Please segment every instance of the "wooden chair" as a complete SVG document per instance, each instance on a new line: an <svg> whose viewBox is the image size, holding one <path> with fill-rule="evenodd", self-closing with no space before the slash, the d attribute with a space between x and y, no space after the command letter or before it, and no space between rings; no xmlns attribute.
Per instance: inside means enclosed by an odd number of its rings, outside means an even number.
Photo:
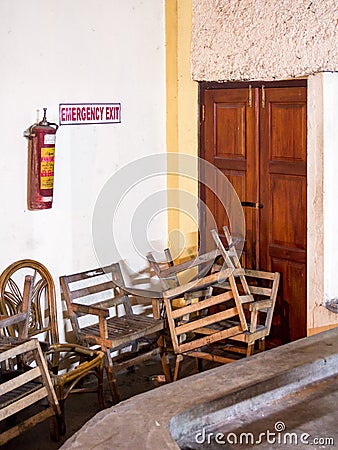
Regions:
<svg viewBox="0 0 338 450"><path fill-rule="evenodd" d="M236 246L237 241L233 238L229 231L228 227L224 226L223 229L224 234L227 240L227 247L224 246L218 233L215 229L211 230L212 236L218 250L223 259L223 267L233 269L242 269L242 267L237 253ZM251 293L245 276L239 272L238 279L241 286L241 304L245 303L255 301ZM225 284L224 286L225 288L230 287L230 284ZM230 279L234 280L234 276L229 276Z"/></svg>
<svg viewBox="0 0 338 450"><path fill-rule="evenodd" d="M165 327L164 321L161 319L133 314L129 294L126 289L119 264L115 263L103 268L99 268L75 274L60 277L62 297L66 302L70 319L77 341L81 344L90 346L97 345L106 353L106 370L113 401L118 402L119 398L116 379L116 373L152 357L157 354L161 354L163 370L168 382L171 378L162 333ZM132 288L133 296L144 296L145 291Z"/></svg>
<svg viewBox="0 0 338 450"><path fill-rule="evenodd" d="M200 277L205 275L211 271L216 257L220 254L218 250L211 251L175 265L169 248L164 250L164 259L156 259L152 252L147 253L147 257L150 267L154 272L160 281L163 291L180 286L181 284L185 284L187 280L191 281L196 280ZM172 307L180 307L203 298L211 297L212 291L212 287L210 286L205 289L198 289L183 293L181 298L172 300Z"/></svg>
<svg viewBox="0 0 338 450"><path fill-rule="evenodd" d="M229 276L230 286L236 300L242 304L247 318L247 329L230 340L246 343L246 349L233 345L230 348L250 356L254 351L255 342L259 341L259 351L265 350L265 339L270 333L274 309L276 302L280 278L279 272L273 272L245 269L244 273L240 271L241 265L236 251L235 246L231 245L232 239L228 229L224 226L224 232L228 242L228 249L224 246L216 230L212 230L212 235L219 250L224 260L224 264L223 268L229 267L231 272Z"/></svg>
<svg viewBox="0 0 338 450"><path fill-rule="evenodd" d="M185 261L181 263L175 264L169 248L165 248L162 258L157 259L152 252L147 253L147 257L150 267L154 272L160 281L163 291L180 286L187 281L195 280L200 276L211 271L218 252L210 252ZM181 297L172 299L171 306L174 309L180 308L199 301L208 298L212 295L212 287L210 286L203 289L192 290L191 292L184 292ZM199 371L202 369L201 363L201 359L196 358L197 367ZM186 339L186 334L179 335L179 341L182 342ZM164 334L167 339L167 348L170 349L170 339L167 338L167 333ZM207 310L202 310L195 314L206 314ZM190 318L186 316L180 319L186 321ZM163 315L163 311L158 311L158 313Z"/></svg>
<svg viewBox="0 0 338 450"><path fill-rule="evenodd" d="M217 295L209 295L205 297L200 297L197 303L188 303L180 308L173 308L173 303L176 298L215 288L224 283L232 272L231 268L219 272L196 278L187 283L174 287L163 292L164 303L173 347L176 357L174 376L174 381L178 379L179 367L184 355L187 356L219 362L226 363L230 361L228 357L217 354L215 345L225 339L242 333L247 327L246 321L240 300L234 296L231 289L224 291ZM236 273L243 272L243 269L235 269ZM196 258L196 265L201 261Z"/></svg>
<svg viewBox="0 0 338 450"><path fill-rule="evenodd" d="M99 350L92 350L76 344L64 343L59 342L55 287L52 276L45 266L39 262L27 259L15 262L5 269L0 276L0 311L7 316L15 315L20 312L23 304L22 279L28 274L33 277L32 295L28 325L25 334L26 338L38 338L48 364L50 375L61 409L61 434L66 432L64 403L70 393L79 393L96 392L100 409L104 409L103 392L103 368L104 354ZM96 387L87 387L83 382L83 378L93 375L97 381ZM16 336L17 330L11 325L6 328L8 336Z"/></svg>
<svg viewBox="0 0 338 450"><path fill-rule="evenodd" d="M39 343L36 339L26 341L22 339L27 327L32 290L33 278L26 275L23 293L22 311L12 316L0 316L0 328L1 332L0 345L0 446L18 435L48 418L51 418L50 427L51 437L55 440L59 440L60 408ZM18 337L6 336L9 327L15 328L18 332ZM27 358L35 363L33 368L26 364ZM44 398L47 403L41 403Z"/></svg>
<svg viewBox="0 0 338 450"><path fill-rule="evenodd" d="M169 248L166 248L163 253L164 253L164 260L157 260L152 252L149 252L147 255L148 262L150 267L155 273L158 277L160 281L162 289L166 290L179 285L179 282L176 270L171 274L164 276L163 277L162 272L169 268L174 266L174 262Z"/></svg>

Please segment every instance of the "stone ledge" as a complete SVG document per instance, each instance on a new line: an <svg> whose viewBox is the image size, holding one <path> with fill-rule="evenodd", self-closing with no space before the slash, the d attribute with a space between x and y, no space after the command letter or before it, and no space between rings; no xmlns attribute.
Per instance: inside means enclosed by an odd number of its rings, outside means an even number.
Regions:
<svg viewBox="0 0 338 450"><path fill-rule="evenodd" d="M338 329L333 329L280 347L260 354L192 376L136 396L117 405L100 412L89 421L61 447L62 450L77 449L85 450L94 449L102 450L135 448L142 449L179 449L169 430L170 421L176 416L194 408L199 408L206 404L218 401L224 397L237 393L253 385L308 365L315 367L338 354Z"/></svg>

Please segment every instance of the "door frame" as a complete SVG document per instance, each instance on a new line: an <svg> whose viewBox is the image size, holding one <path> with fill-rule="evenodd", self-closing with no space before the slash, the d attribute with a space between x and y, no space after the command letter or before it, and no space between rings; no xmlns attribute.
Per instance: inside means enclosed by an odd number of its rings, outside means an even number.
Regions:
<svg viewBox="0 0 338 450"><path fill-rule="evenodd" d="M237 82L215 83L204 82L199 85L199 105L200 109L199 132L199 144L198 155L202 161L206 158L205 145L205 137L204 133L205 129L205 123L204 118L205 112L204 110L206 102L206 92L221 90L224 91L228 89L237 89L248 90L248 97L250 92L249 87L256 89L264 86L266 89L271 88L281 89L286 88L308 88L308 84L307 79L300 79L302 80L278 82L266 82L262 81L252 82ZM305 308L304 313L304 333L307 334L308 326L308 284L307 282L305 288L306 290L305 303L302 309ZM199 229L202 236L206 234L205 223L202 216L203 211L199 210ZM206 197L205 186L199 183L199 195L203 204L206 204ZM306 271L306 279L308 274L308 259L302 269ZM306 208L306 224L308 219L308 205ZM306 172L308 172L308 161L306 161ZM308 234L306 231L306 242L308 241ZM199 247L203 245L201 241ZM308 246L306 243L306 249Z"/></svg>
<svg viewBox="0 0 338 450"><path fill-rule="evenodd" d="M307 97L308 101L307 114L307 141L307 224L308 228L307 237L307 334L311 335L338 326L338 315L325 308L325 301L338 297L338 278L336 274L336 264L331 263L336 260L338 249L338 235L336 231L336 201L338 194L338 185L335 180L338 172L338 160L336 146L338 139L338 129L336 119L338 88L338 72L318 72L299 80L300 84L307 80ZM201 131L201 125L203 97L203 90L214 88L223 89L226 83L210 82L200 82L199 87L199 132L198 147L196 151L200 156L202 136ZM288 86L289 80L274 82L227 82L228 87L250 86L256 83L270 86L276 83L280 86ZM325 197L324 190L330 188L330 198Z"/></svg>

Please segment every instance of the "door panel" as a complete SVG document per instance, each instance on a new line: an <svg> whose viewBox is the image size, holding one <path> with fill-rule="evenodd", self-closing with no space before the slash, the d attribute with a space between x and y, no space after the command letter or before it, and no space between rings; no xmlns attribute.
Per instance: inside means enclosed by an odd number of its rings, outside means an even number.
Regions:
<svg viewBox="0 0 338 450"><path fill-rule="evenodd" d="M256 149L258 145L256 129L257 125L256 110L252 103L259 100L249 96L247 90L239 89L218 91L212 90L205 92L205 122L204 135L205 159L224 173L232 184L239 198L251 202L258 202L259 188L255 180L258 175L258 154ZM249 209L245 209L246 227L252 239L246 241L243 257L243 263L248 267L255 267L257 254L256 249L256 235L258 228L256 223L258 216ZM219 231L222 235L222 227L225 225L229 226L228 219L223 207L213 194L207 188L206 197L206 204L215 216ZM207 222L205 229L209 230Z"/></svg>
<svg viewBox="0 0 338 450"><path fill-rule="evenodd" d="M215 144L215 157L239 159L246 160L246 149L245 128L244 126L246 118L246 111L245 104L237 103L238 104L232 103L227 104L225 103L215 104L215 110L214 112L216 121L215 128L216 135L214 140Z"/></svg>
<svg viewBox="0 0 338 450"><path fill-rule="evenodd" d="M276 309L274 317L274 323L272 332L273 337L279 339L283 343L303 337L307 332L301 319L304 315L304 303L296 300L306 299L306 266L302 263L293 262L285 258L281 259L271 257L271 270L279 272L282 274L279 291L279 300L276 305ZM294 280L298 280L298 283L290 283L289 280Z"/></svg>
<svg viewBox="0 0 338 450"><path fill-rule="evenodd" d="M268 88L256 87L252 89L245 88L204 90L203 95L205 118L202 127L202 149L201 156L221 170L229 179L242 202L251 202L263 204L263 209L244 208L246 223L246 242L243 263L246 267L280 271L282 275L282 280L273 329L273 334L280 343L306 336L306 140L307 136L306 123L306 87L281 87L277 85ZM228 222L224 210L211 192L207 192L205 196L206 204L216 219L219 231ZM206 223L206 233L210 232Z"/></svg>
<svg viewBox="0 0 338 450"><path fill-rule="evenodd" d="M301 87L273 88L265 89L265 107L260 109L259 121L260 125L260 200L264 207L261 211L260 225L260 259L261 267L271 270L273 258L279 260L280 264L284 261L282 274L283 282L283 294L279 299L279 309L284 311L284 317L282 325L282 339L289 339L293 340L306 336L306 134L306 87Z"/></svg>
<svg viewBox="0 0 338 450"><path fill-rule="evenodd" d="M286 103L273 102L271 98L268 104L268 108L270 107L271 132L270 143L270 148L271 152L270 159L273 161L289 161L293 162L298 161L306 162L306 123L303 122L305 112L306 116L306 105L302 104ZM269 90L267 94L271 97ZM297 127L293 126L297 123Z"/></svg>
<svg viewBox="0 0 338 450"><path fill-rule="evenodd" d="M302 232L306 227L306 216L297 214L302 210L303 206L306 201L306 183L299 177L271 173L271 188L268 201L265 205L269 204L271 208L270 215L271 219L270 228L271 235L270 240L270 245L287 247L292 251L294 248L306 251L306 235Z"/></svg>

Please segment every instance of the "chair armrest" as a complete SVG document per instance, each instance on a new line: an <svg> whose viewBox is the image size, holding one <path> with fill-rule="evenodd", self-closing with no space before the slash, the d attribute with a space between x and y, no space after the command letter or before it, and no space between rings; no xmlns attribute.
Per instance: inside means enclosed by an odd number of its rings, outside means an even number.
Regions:
<svg viewBox="0 0 338 450"><path fill-rule="evenodd" d="M257 278L265 279L269 280L273 280L275 276L275 272L264 271L260 270L250 269L244 269L246 275L250 277Z"/></svg>
<svg viewBox="0 0 338 450"><path fill-rule="evenodd" d="M153 315L154 319L160 319L161 315L161 301L163 301L163 291L159 290L154 291L156 290L138 288L134 288L125 287L124 289L130 296L147 301L151 300Z"/></svg>
<svg viewBox="0 0 338 450"><path fill-rule="evenodd" d="M205 289L211 286L216 287L224 282L228 279L231 274L238 275L244 274L244 269L235 269L235 270L227 268L221 271L187 283L168 290L163 293L163 296L169 299L180 296L188 292L193 292L201 289Z"/></svg>
<svg viewBox="0 0 338 450"><path fill-rule="evenodd" d="M91 305L85 305L77 303L72 303L72 308L74 312L77 312L87 314L97 315L101 317L109 317L109 313L108 309L95 306Z"/></svg>
<svg viewBox="0 0 338 450"><path fill-rule="evenodd" d="M28 313L27 312L25 313L19 313L15 315L11 316L7 316L3 315L0 316L0 329L3 328L10 326L26 321Z"/></svg>
<svg viewBox="0 0 338 450"><path fill-rule="evenodd" d="M259 300L249 303L248 304L249 310L251 311L255 310L257 311L261 311L267 308L271 308L272 306L272 300L268 299L269 300Z"/></svg>
<svg viewBox="0 0 338 450"><path fill-rule="evenodd" d="M163 291L159 290L143 289L141 288L127 287L122 288L129 294L133 296L138 297L152 299L159 299L159 300L163 299Z"/></svg>

